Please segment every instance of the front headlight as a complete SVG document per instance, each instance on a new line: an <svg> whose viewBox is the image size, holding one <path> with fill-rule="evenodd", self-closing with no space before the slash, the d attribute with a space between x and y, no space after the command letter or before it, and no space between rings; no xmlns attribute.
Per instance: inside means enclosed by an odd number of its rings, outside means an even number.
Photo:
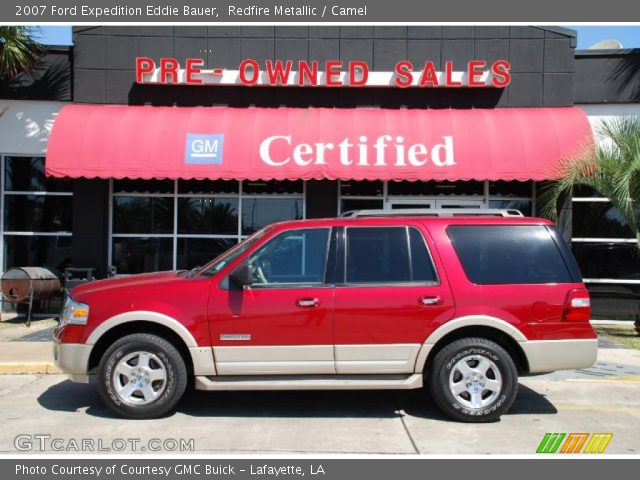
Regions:
<svg viewBox="0 0 640 480"><path fill-rule="evenodd" d="M62 313L60 323L60 327L68 324L75 325L86 325L88 320L89 312L89 306L83 303L75 302L71 297L67 297Z"/></svg>

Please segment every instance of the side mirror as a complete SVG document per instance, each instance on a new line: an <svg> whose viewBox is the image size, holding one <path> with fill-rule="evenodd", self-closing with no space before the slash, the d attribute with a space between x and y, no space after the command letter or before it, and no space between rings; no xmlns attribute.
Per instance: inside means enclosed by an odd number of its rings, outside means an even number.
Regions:
<svg viewBox="0 0 640 480"><path fill-rule="evenodd" d="M241 288L245 286L253 284L253 268L247 263L242 263L233 270L230 274L229 278L231 283L237 287Z"/></svg>

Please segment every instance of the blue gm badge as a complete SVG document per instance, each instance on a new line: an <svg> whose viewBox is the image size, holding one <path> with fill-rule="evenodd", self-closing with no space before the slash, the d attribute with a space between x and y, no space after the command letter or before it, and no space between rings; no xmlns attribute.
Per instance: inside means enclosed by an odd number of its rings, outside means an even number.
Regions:
<svg viewBox="0 0 640 480"><path fill-rule="evenodd" d="M223 152L224 134L195 134L187 133L186 140L184 164L217 165L223 163Z"/></svg>

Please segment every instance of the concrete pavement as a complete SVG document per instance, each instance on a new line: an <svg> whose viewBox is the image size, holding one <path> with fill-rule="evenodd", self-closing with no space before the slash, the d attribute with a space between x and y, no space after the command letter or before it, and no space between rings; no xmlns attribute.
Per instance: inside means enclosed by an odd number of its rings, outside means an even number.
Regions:
<svg viewBox="0 0 640 480"><path fill-rule="evenodd" d="M640 395L640 352L620 349L600 349L599 364L586 371L559 373L521 379L518 397L511 411L497 423L477 425L460 424L447 420L422 391L294 392L189 392L174 415L161 419L137 421L115 418L101 403L94 385L74 384L61 375L0 375L0 452L17 454L15 437L31 439L34 453L42 453L34 436L44 434L66 449L70 443L85 440L100 441L103 448L113 448L121 440L134 440L136 451L147 448L151 439L160 439L162 445L174 439L193 439L194 452L211 454L258 453L279 454L292 453L449 454L533 454L546 432L610 432L614 434L606 453L640 454ZM128 442L125 452L134 451Z"/></svg>
<svg viewBox="0 0 640 480"><path fill-rule="evenodd" d="M518 397L512 410L498 422L490 424L463 424L447 421L422 391L391 392L376 391L338 392L190 392L173 415L162 419L138 421L115 418L102 405L93 385L73 384L60 375L0 376L0 452L16 454L16 437L31 439L35 453L42 453L34 436L45 435L58 440L63 449L71 441L78 443L90 438L111 449L117 441L136 440L139 451L155 439L165 440L193 439L193 452L204 454L290 453L445 454L533 454L546 432L612 432L614 436L606 453L635 454L640 453L640 399L637 394L638 383L522 379Z"/></svg>

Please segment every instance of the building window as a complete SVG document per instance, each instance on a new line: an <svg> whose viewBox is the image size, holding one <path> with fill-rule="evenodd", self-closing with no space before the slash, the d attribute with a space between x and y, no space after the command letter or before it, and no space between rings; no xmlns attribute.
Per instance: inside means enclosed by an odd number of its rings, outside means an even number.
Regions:
<svg viewBox="0 0 640 480"><path fill-rule="evenodd" d="M72 186L70 181L47 178L44 172L44 157L0 156L1 172L0 176L1 188L2 213L1 224L3 247L0 252L3 270L17 266L42 266L61 273L71 264L72 228Z"/></svg>
<svg viewBox="0 0 640 480"><path fill-rule="evenodd" d="M578 186L574 191L572 201L572 233L571 246L583 276L592 296L592 317L599 319L634 320L640 313L638 302L640 287L640 255L634 233L618 210L608 200L593 189Z"/></svg>
<svg viewBox="0 0 640 480"><path fill-rule="evenodd" d="M274 181L146 180L113 180L111 184L110 217L111 221L110 264L116 267L118 273L127 274L176 269L190 269L208 262L242 239L266 225L278 221L304 218L304 181Z"/></svg>
<svg viewBox="0 0 640 480"><path fill-rule="evenodd" d="M637 241L633 232L618 210L605 198L592 189L584 187L575 187L572 200L573 211L572 220L572 249L592 297L592 317L599 319L632 320L639 316L638 299L640 295L640 254L637 247Z"/></svg>
<svg viewBox="0 0 640 480"><path fill-rule="evenodd" d="M503 181L440 181L413 182L403 181L341 181L339 189L338 215L353 210L369 209L426 208L487 208L520 210L525 216L535 215L535 182Z"/></svg>

